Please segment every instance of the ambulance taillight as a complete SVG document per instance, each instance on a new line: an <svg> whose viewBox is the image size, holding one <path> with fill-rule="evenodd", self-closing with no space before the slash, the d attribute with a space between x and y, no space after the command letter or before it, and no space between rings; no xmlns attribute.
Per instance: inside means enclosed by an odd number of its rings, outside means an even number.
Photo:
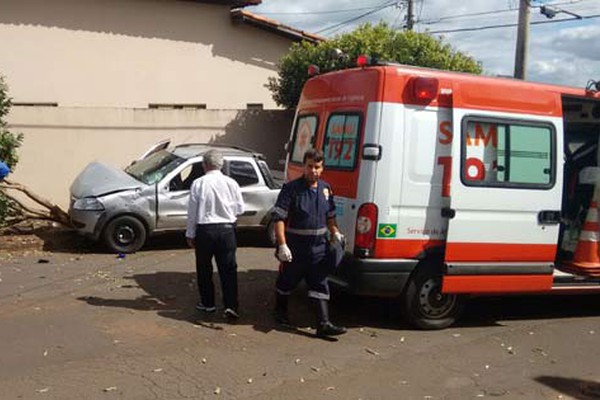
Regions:
<svg viewBox="0 0 600 400"><path fill-rule="evenodd" d="M362 258L369 257L373 254L373 250L375 243L376 228L377 226L378 210L376 205L372 203L364 203L359 208L356 221L355 242L355 255Z"/></svg>
<svg viewBox="0 0 600 400"><path fill-rule="evenodd" d="M413 95L417 100L429 102L436 98L438 94L439 87L439 83L436 78L424 77L419 77L414 80L413 89Z"/></svg>

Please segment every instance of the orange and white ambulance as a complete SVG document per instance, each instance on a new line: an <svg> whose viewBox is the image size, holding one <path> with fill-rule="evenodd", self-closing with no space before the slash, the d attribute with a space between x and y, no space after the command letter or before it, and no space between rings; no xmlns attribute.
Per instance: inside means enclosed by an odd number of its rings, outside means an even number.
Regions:
<svg viewBox="0 0 600 400"><path fill-rule="evenodd" d="M302 153L310 146L323 150L325 157L323 178L333 185L339 226L348 239L344 261L331 280L354 293L381 296L401 296L405 315L416 326L425 329L445 328L455 321L467 295L600 292L600 268L596 182L600 182L598 139L600 135L600 84L591 80L586 89L565 87L389 64L368 65L368 58L359 57L359 67L315 76L308 80L302 92L288 148L286 176L289 181L302 174Z"/></svg>

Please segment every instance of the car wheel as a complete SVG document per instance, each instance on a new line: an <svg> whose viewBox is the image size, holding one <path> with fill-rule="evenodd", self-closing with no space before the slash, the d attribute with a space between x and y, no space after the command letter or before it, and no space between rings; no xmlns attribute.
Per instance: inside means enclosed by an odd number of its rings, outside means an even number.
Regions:
<svg viewBox="0 0 600 400"><path fill-rule="evenodd" d="M460 314L464 306L464 297L453 294L444 294L441 292L442 284L442 274L440 266L435 263L424 262L418 265L410 280L404 293L403 304L403 308L404 314L410 324L418 328L425 330L433 330L446 328L454 323Z"/></svg>
<svg viewBox="0 0 600 400"><path fill-rule="evenodd" d="M110 221L104 230L103 235L104 243L110 251L117 253L131 253L137 251L145 244L147 234L145 226L138 218L131 216L120 216Z"/></svg>

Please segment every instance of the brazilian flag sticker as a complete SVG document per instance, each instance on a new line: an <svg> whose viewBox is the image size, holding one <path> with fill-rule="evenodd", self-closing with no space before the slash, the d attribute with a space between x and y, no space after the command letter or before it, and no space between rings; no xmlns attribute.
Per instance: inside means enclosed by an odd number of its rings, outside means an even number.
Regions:
<svg viewBox="0 0 600 400"><path fill-rule="evenodd" d="M397 224L379 224L378 229L378 237L389 238L395 238L396 236L397 228Z"/></svg>

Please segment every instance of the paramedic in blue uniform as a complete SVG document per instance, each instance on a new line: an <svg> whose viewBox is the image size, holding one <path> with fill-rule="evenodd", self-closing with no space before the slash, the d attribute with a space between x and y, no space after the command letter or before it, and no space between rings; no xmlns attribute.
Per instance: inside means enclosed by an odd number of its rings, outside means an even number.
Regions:
<svg viewBox="0 0 600 400"><path fill-rule="evenodd" d="M322 337L344 334L346 329L332 324L329 319L328 310L328 303L330 296L327 278L332 269L328 236L341 243L343 239L335 221L335 205L330 185L319 178L323 170L323 152L310 148L304 155L303 161L304 167L303 176L284 185L278 197L273 212L277 242L276 258L281 262L280 270L276 284L276 305L274 315L277 322L284 325L290 325L287 312L289 295L302 279L306 281L309 297L314 304L318 314L317 336Z"/></svg>

